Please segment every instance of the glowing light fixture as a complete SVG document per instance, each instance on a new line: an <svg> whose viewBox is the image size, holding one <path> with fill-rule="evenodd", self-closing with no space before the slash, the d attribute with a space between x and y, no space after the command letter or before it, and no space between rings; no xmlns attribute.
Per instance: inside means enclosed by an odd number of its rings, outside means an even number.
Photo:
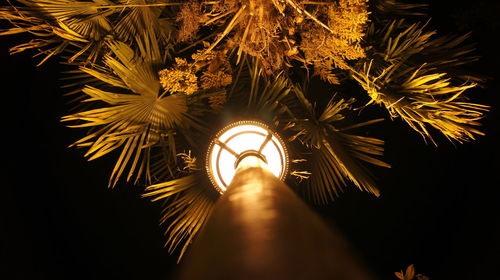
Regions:
<svg viewBox="0 0 500 280"><path fill-rule="evenodd" d="M231 182L236 172L237 167L241 160L248 156L254 156L259 158L265 163L267 168L277 177L283 180L287 174L288 164L288 157L285 145L281 138L275 133L270 130L267 126L261 123L253 121L240 121L225 127L219 132L209 146L206 163L207 171L213 184L219 192L223 193Z"/></svg>

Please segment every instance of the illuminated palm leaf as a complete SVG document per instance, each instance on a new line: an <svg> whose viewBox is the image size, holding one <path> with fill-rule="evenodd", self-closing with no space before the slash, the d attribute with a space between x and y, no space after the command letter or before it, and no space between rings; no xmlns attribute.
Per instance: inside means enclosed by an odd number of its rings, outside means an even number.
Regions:
<svg viewBox="0 0 500 280"><path fill-rule="evenodd" d="M461 78L465 80L471 79L476 81L480 81L479 77L470 74L465 77L457 74L460 69L459 66L478 60L479 56L473 55L474 47L469 44L464 44L468 38L470 34L458 36L444 35L437 37L437 31L425 31L427 24L414 23L410 24L404 20L393 20L384 24L377 29L374 23L367 35L367 40L374 48L369 53L368 59L372 59L382 64L402 62L409 67L419 68L423 64L427 64L427 69L454 74L454 78Z"/></svg>
<svg viewBox="0 0 500 280"><path fill-rule="evenodd" d="M132 44L135 43L135 37L146 32L154 34L158 39L158 43L164 51L165 55L170 56L173 46L171 45L174 28L170 19L161 17L163 11L168 3L155 0L151 1L145 0L119 0L122 13L116 22L113 30L119 40ZM155 6L155 4L165 4L165 6Z"/></svg>
<svg viewBox="0 0 500 280"><path fill-rule="evenodd" d="M161 3L161 1L135 0L119 0L119 2L122 6L122 12L123 14L115 24L114 32L118 33L118 38L124 41L129 42L134 41L134 37L146 30L160 36L160 39L168 39L172 30L172 27L168 27L163 29L161 24L165 22L160 17L161 13L165 6L152 6L156 3ZM151 3L151 7L147 5Z"/></svg>
<svg viewBox="0 0 500 280"><path fill-rule="evenodd" d="M342 127L342 122L345 118L345 113L354 101L353 99L347 101L343 99L335 100L335 96L327 105L321 113L317 114L315 108L307 99L301 89L294 88L295 93L305 108L306 114L295 120L295 125L291 128L298 133L292 138L298 138L305 146L311 155L308 161L310 168L311 178L308 182L308 187L304 189L306 196L316 203L321 204L326 203L334 199L349 181L361 190L366 191L378 196L379 192L373 180L361 163L365 162L382 167L390 167L389 165L375 158L383 154L383 141L373 138L360 136L348 133L348 130L381 121L381 118L347 127Z"/></svg>
<svg viewBox="0 0 500 280"><path fill-rule="evenodd" d="M3 7L0 11L0 17L8 20L13 23L15 27L3 30L0 35L5 35L23 33L31 33L41 38L13 47L10 52L15 53L30 49L50 48L39 52L46 55L41 64L51 57L61 53L71 47L76 47L68 61L71 62L83 56L82 62L95 62L103 54L103 50L106 46L106 40L111 38L125 42L129 44L135 43L135 37L151 31L157 35L165 50L164 55L170 55L171 48L171 35L173 28L168 19L159 17L165 6L151 6L144 0L122 0L118 1L104 0L83 1L67 0L16 0L26 7Z"/></svg>
<svg viewBox="0 0 500 280"><path fill-rule="evenodd" d="M147 187L144 197L151 197L152 202L159 201L163 201L163 217L160 219L162 224L168 224L166 232L167 238L166 245L171 254L176 248L181 247L180 252L179 261L196 234L202 227L210 215L214 204L218 197L218 195L208 181L201 178L207 175L202 172L198 172L187 176ZM205 182L206 185L199 182Z"/></svg>
<svg viewBox="0 0 500 280"><path fill-rule="evenodd" d="M470 46L458 47L466 38L466 36L433 38L435 32L424 32L425 25L413 24L409 26L405 26L403 21L393 21L380 30L378 35L372 34L374 49L370 57L371 61L367 61L357 70L353 70L353 76L368 93L373 103L384 105L393 118L400 117L423 137L435 143L428 130L429 126L438 130L450 140L461 142L473 139L475 134L482 135L480 131L475 128L488 107L482 105L466 102L464 95L465 91L476 86L470 79L480 81L481 79L472 75L460 75L456 68L464 63L472 61L478 58L469 55L472 51Z"/></svg>
<svg viewBox="0 0 500 280"><path fill-rule="evenodd" d="M39 63L41 64L49 58L55 55L59 54L70 46L77 47L77 51L75 51L69 60L73 61L87 51L87 59L94 61L99 56L101 49L104 45L104 39L112 30L111 23L106 16L113 12L111 9L104 12L98 8L100 4L106 4L111 2L104 0L97 0L93 2L89 2L69 0L17 0L26 7L3 7L0 11L0 17L7 19L14 24L14 27L7 29L0 33L2 35L24 33L30 33L40 37L27 43L21 44L12 48L10 52L15 53L30 49L49 48L39 53L47 56Z"/></svg>
<svg viewBox="0 0 500 280"><path fill-rule="evenodd" d="M79 121L84 123L73 125L71 127L100 127L99 129L75 143L75 145L89 147L86 157L92 155L89 160L100 157L118 148L123 148L110 178L110 185L114 186L126 168L127 164L131 164L127 180L132 176L138 167L140 159L149 159L152 146L163 143L172 151L171 157L175 158L176 154L174 136L178 127L189 127L193 122L193 118L188 115L188 104L187 95L179 94L163 96L155 66L161 62L162 57L153 35L152 38L147 38L138 39L139 53L135 53L129 46L120 42L108 42L108 46L114 53L106 56L104 61L110 72L106 73L87 68L81 68L85 72L90 74L114 87L127 89L126 93L111 92L88 86L82 90L89 97L85 102L98 101L104 102L107 106L82 112L64 117L62 121ZM149 173L145 168L149 163L142 161L139 170Z"/></svg>
<svg viewBox="0 0 500 280"><path fill-rule="evenodd" d="M467 83L455 86L445 73L438 73L421 75L419 69L405 77L397 70L402 64L394 64L383 70L379 75L372 75L370 71L370 65L366 65L363 72L355 74L355 78L364 88L375 103L384 105L393 118L400 117L412 128L425 138L436 144L428 130L428 126L435 128L450 140L454 140L460 142L473 140L475 134L480 135L484 134L474 127L479 125L479 121L488 110L489 106L466 102L462 96L464 91L477 85L473 83Z"/></svg>
<svg viewBox="0 0 500 280"><path fill-rule="evenodd" d="M262 114L270 115L274 118L268 121L274 122L285 112L289 111L289 110L285 102L284 102L290 92L291 84L287 77L282 73L268 77L263 75L264 69L261 67L256 59L252 59L252 63L249 62L248 66L250 73L250 90L248 94L248 106L256 115L259 111Z"/></svg>

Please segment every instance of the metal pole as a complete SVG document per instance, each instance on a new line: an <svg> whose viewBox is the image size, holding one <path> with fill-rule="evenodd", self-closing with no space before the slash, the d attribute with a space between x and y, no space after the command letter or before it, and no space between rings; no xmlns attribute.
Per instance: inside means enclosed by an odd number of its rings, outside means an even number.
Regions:
<svg viewBox="0 0 500 280"><path fill-rule="evenodd" d="M298 279L361 280L370 279L355 259L347 245L338 235L333 233L313 211L291 191L289 187L273 175L259 158L250 156L240 163L236 174L227 191L217 203L212 214L200 236L194 243L181 272L181 280L212 279L259 280L268 279Z"/></svg>

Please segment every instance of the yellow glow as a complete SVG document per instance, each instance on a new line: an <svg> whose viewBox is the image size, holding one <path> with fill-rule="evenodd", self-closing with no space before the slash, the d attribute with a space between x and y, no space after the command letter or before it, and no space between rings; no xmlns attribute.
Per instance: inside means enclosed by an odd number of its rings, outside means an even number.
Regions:
<svg viewBox="0 0 500 280"><path fill-rule="evenodd" d="M239 122L239 123L231 125L222 130L213 142L209 150L207 161L207 166L211 179L215 186L220 192L224 192L232 180L236 172L237 167L235 164L240 154L247 151L257 151L264 156L267 162L266 167L277 177L281 179L286 175L287 159L286 150L281 140L262 124L255 122Z"/></svg>

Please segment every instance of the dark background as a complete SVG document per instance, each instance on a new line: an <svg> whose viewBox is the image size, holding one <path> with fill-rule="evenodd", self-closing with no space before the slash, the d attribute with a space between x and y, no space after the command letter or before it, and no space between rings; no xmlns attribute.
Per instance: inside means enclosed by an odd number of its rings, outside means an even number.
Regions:
<svg viewBox="0 0 500 280"><path fill-rule="evenodd" d="M141 188L123 184L113 189L106 188L114 159L106 158L89 163L83 157L83 151L66 147L81 136L81 131L64 127L59 120L69 109L59 80L61 67L55 58L37 69L34 65L38 62L27 54L9 56L6 51L21 37L0 37L1 120L3 168L1 196L0 230L2 262L0 270L5 279L168 279L175 275L177 256L169 256L163 245L165 238L159 225L160 207L140 198ZM435 279L497 279L500 265L499 226L499 153L496 146L500 140L497 128L499 101L499 45L496 40L500 33L500 9L497 1L431 1L432 27L437 27L441 34L472 32L472 41L477 42L477 53L484 58L473 65L473 69L493 78L484 89L471 90L470 94L472 101L494 106L483 123L485 135L474 142L455 146L438 137L439 147L424 144L420 136L398 120L378 125L378 133L386 142L386 159L394 168L375 172L383 195L379 198L350 189L334 203L316 210L349 240L371 270L381 279L396 279L392 273L414 263L417 271Z"/></svg>

